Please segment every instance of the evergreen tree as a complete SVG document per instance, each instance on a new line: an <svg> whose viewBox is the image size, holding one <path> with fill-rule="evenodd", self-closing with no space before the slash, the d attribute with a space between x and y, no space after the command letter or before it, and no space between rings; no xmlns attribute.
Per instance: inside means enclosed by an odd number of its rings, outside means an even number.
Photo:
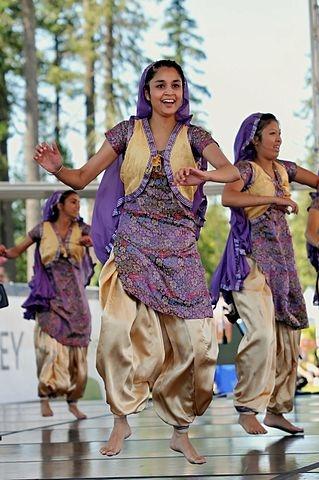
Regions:
<svg viewBox="0 0 319 480"><path fill-rule="evenodd" d="M102 28L102 35L104 39L104 49L105 79L104 83L105 105L105 125L107 129L111 127L125 116L135 104L137 83L136 78L140 76L141 72L141 65L146 64L147 60L143 54L142 49L143 32L147 27L147 21L141 9L140 3L135 0L103 0L103 10L104 14Z"/></svg>
<svg viewBox="0 0 319 480"><path fill-rule="evenodd" d="M190 17L185 5L185 0L171 0L165 10L165 20L163 26L163 30L167 32L168 40L160 44L168 49L167 53L164 58L171 58L181 65L190 84L190 98L193 105L200 106L204 97L211 97L207 87L196 82L195 78L204 72L198 66L200 62L206 59L206 54L200 47L203 41L202 37L196 33L197 27L196 21ZM199 117L201 112L193 108L195 116ZM197 122L200 120L197 117Z"/></svg>
<svg viewBox="0 0 319 480"><path fill-rule="evenodd" d="M218 265L225 247L226 242L229 230L228 224L228 220L226 215L226 211L215 199L214 203L210 205L207 211L205 224L201 231L200 237L198 242L198 246L202 261L205 268L207 281L209 284L215 270Z"/></svg>

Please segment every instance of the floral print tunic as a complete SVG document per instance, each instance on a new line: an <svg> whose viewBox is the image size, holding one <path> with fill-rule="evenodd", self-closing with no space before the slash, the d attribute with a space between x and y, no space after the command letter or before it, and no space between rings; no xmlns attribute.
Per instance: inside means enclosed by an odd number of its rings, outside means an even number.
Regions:
<svg viewBox="0 0 319 480"><path fill-rule="evenodd" d="M50 302L50 307L49 311L42 311L37 313L37 320L41 329L57 340L60 344L76 347L84 347L88 346L91 330L91 317L87 298L85 292L84 279L82 270L80 265L75 262L70 255L67 245L71 232L71 228L64 243L57 233L60 246L61 255L49 265L45 266L50 280L54 286L56 296ZM40 242L42 235L42 222L29 231L29 236L36 242ZM90 226L83 223L81 226L82 235L87 235L90 231Z"/></svg>
<svg viewBox="0 0 319 480"><path fill-rule="evenodd" d="M307 314L303 294L297 274L292 239L284 212L274 206L270 205L267 211L258 217L250 220L251 228L252 251L251 256L265 276L272 292L275 309L276 321L282 322L296 329L303 328L308 325ZM253 169L250 163L246 161L241 161L236 164L247 189L253 181ZM285 161L278 162L286 168L290 182L294 180L297 167L296 163ZM279 173L275 169L275 177L274 181L276 196L284 196Z"/></svg>
<svg viewBox="0 0 319 480"><path fill-rule="evenodd" d="M142 193L135 199L123 205L122 211L114 245L114 255L119 276L127 293L159 312L178 316L186 319L212 317L211 301L205 279L204 269L201 262L196 243L197 220L191 210L178 201L171 189L161 161L155 163L148 183ZM190 126L188 136L195 156L200 156L205 146L214 141L209 133L198 127ZM127 129L126 122L122 122L105 135L116 152L121 154L126 147Z"/></svg>

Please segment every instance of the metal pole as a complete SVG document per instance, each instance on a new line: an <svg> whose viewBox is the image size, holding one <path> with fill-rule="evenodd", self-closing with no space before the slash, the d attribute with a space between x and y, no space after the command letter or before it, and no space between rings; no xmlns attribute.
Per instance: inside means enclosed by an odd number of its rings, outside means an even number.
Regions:
<svg viewBox="0 0 319 480"><path fill-rule="evenodd" d="M313 94L312 98L313 110L313 121L314 143L314 165L318 172L319 168L319 6L317 0L309 0L310 31L311 39L311 50L312 72L312 80Z"/></svg>

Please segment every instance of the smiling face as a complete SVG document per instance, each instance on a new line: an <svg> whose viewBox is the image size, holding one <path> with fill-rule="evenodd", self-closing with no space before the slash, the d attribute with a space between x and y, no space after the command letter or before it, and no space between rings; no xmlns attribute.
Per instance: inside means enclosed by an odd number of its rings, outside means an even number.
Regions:
<svg viewBox="0 0 319 480"><path fill-rule="evenodd" d="M150 81L147 88L145 88L145 96L148 101L150 101L152 108L152 114L156 113L162 116L169 117L176 114L176 113L182 104L183 100L183 84L180 75L174 67L160 67L158 70Z"/></svg>
<svg viewBox="0 0 319 480"><path fill-rule="evenodd" d="M59 203L58 206L60 212L62 213L62 212L68 217L74 220L79 217L80 205L80 198L76 193L72 193L66 197L64 201L64 203Z"/></svg>
<svg viewBox="0 0 319 480"><path fill-rule="evenodd" d="M278 122L274 120L267 124L263 129L259 138L254 138L254 144L257 154L257 158L260 157L265 158L269 160L274 160L278 157L282 141L281 136L281 131Z"/></svg>

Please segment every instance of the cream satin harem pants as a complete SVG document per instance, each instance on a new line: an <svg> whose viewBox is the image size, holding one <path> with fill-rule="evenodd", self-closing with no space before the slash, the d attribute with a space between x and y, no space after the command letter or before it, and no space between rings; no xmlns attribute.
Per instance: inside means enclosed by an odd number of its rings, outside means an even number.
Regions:
<svg viewBox="0 0 319 480"><path fill-rule="evenodd" d="M270 412L277 414L287 413L292 410L295 391L299 350L300 330L295 330L285 324L275 321L275 315L272 294L264 276L253 259L247 258L251 270L244 282L243 290L233 293L233 298L238 312L245 325L247 330L239 346L236 358L236 367L238 382L234 391L235 406L241 413L257 413L262 412L266 409Z"/></svg>
<svg viewBox="0 0 319 480"><path fill-rule="evenodd" d="M145 408L151 391L156 412L165 422L173 426L186 427L194 420L195 416L203 414L212 400L214 373L218 349L213 318L185 320L177 317L156 312L126 293L118 276L113 254L102 269L100 280L100 299L103 310L100 335L97 353L97 369L104 381L107 401L113 414L121 416L139 412Z"/></svg>

